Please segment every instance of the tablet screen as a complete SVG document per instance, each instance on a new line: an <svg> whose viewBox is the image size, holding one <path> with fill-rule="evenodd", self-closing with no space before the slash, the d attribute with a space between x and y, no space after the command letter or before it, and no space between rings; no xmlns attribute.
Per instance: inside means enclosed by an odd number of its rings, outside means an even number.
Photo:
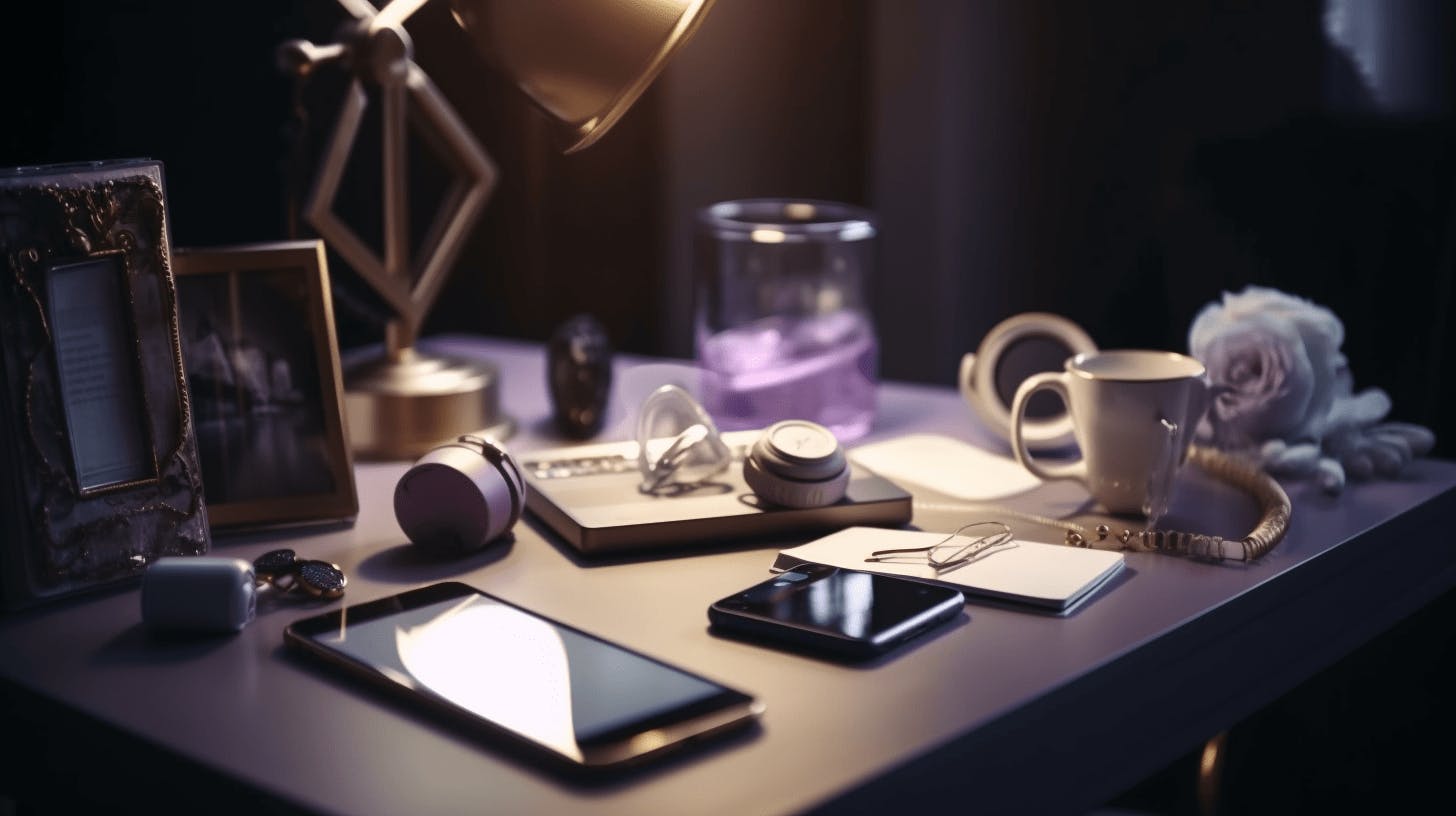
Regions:
<svg viewBox="0 0 1456 816"><path fill-rule="evenodd" d="M444 584L461 590L437 601L417 593L402 603L388 599L295 624L295 631L406 688L436 699L580 762L588 746L618 739L748 699L726 687L528 612L458 584Z"/></svg>

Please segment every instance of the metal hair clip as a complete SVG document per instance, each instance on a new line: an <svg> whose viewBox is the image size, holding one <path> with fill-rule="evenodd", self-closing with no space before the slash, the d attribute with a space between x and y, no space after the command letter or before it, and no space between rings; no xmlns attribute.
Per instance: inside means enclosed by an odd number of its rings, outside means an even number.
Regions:
<svg viewBox="0 0 1456 816"><path fill-rule="evenodd" d="M913 555L923 553L925 561L937 574L955 569L998 552L1015 548L1019 545L1012 541L1012 531L1008 525L995 521L980 521L965 525L938 543L923 547L889 549L876 551L866 558L865 562L919 562ZM984 527L996 528L993 532L977 536L968 536L967 531Z"/></svg>
<svg viewBox="0 0 1456 816"><path fill-rule="evenodd" d="M734 458L709 414L686 390L674 385L665 385L653 392L644 402L639 412L636 437L639 446L638 465L643 478L640 488L642 492L655 495L675 495L689 491L727 469Z"/></svg>

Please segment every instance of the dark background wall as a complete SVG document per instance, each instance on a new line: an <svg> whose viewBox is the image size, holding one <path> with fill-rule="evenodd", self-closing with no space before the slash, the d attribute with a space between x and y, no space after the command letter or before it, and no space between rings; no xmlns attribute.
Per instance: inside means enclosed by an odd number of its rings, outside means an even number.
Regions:
<svg viewBox="0 0 1456 816"><path fill-rule="evenodd" d="M1101 345L1184 348L1187 327L1200 305L1251 282L1275 286L1330 306L1347 324L1346 349L1358 384L1390 390L1396 417L1437 427L1443 454L1453 451L1449 405L1456 396L1456 340L1449 317L1456 253L1451 64L1452 12L1435 0L1339 0L1062 3L730 0L718 3L701 32L614 131L591 149L567 158L556 151L549 122L487 69L437 2L410 22L420 60L502 168L501 181L427 325L427 332L467 331L540 340L577 311L597 314L622 350L690 356L691 217L712 201L754 195L808 196L864 203L882 217L880 270L871 287L885 377L950 383L958 360L1000 319L1031 308L1060 312L1082 323ZM328 41L343 16L331 3L261 0L221 25L206 4L135 0L101 3L62 0L12 11L0 64L6 83L0 165L142 155L166 162L176 243L196 245L279 239L300 229L290 216L337 106L343 75L326 70L300 91L274 68L273 48L288 37ZM345 217L368 236L378 227L377 143L367 127L340 198ZM384 312L338 258L334 260L343 345L377 341ZM413 224L428 224L445 180L443 164L417 146ZM1334 12L1383 63L1379 89L1331 33Z"/></svg>
<svg viewBox="0 0 1456 816"><path fill-rule="evenodd" d="M870 199L885 218L885 272L877 292L881 315L912 315L925 329L886 336L886 359L909 377L946 381L958 356L1005 316L1032 308L1061 313L1082 323L1100 345L1186 348L1186 329L1202 304L1251 283L1274 286L1330 306L1344 321L1356 386L1380 385L1391 392L1398 417L1450 428L1455 340L1449 318L1453 264L1452 194L1456 187L1451 121L1452 15L1444 4L1409 2L954 3L874 4L873 139ZM1417 65L1375 89L1328 36L1329 15L1343 6L1374 11L1386 50Z"/></svg>

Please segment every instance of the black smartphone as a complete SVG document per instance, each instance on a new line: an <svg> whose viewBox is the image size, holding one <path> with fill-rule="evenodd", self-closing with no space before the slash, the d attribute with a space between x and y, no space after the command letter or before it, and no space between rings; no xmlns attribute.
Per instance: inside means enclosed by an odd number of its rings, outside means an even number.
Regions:
<svg viewBox="0 0 1456 816"><path fill-rule="evenodd" d="M808 563L713 603L707 613L715 632L751 639L765 639L775 643L851 659L874 657L961 613L965 597L958 591L901 578Z"/></svg>
<svg viewBox="0 0 1456 816"><path fill-rule="evenodd" d="M753 724L763 707L746 694L522 608L458 582L444 582L300 620L285 628L285 644L297 653L312 657L429 709L455 723L553 760L554 769L597 771L631 765L714 735Z"/></svg>

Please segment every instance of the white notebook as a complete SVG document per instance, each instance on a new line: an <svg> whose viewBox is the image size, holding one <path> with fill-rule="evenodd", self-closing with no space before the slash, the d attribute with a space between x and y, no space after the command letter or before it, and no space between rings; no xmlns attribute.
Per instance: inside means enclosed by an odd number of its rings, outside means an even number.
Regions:
<svg viewBox="0 0 1456 816"><path fill-rule="evenodd" d="M1122 552L1079 548L1018 540L1013 547L1002 547L970 563L938 574L928 562L917 563L915 558L907 557L905 562L864 562L876 550L934 545L946 537L943 533L864 527L852 527L780 552L772 568L777 573L805 562L908 578L957 589L969 595L1028 604L1066 614L1125 567Z"/></svg>

